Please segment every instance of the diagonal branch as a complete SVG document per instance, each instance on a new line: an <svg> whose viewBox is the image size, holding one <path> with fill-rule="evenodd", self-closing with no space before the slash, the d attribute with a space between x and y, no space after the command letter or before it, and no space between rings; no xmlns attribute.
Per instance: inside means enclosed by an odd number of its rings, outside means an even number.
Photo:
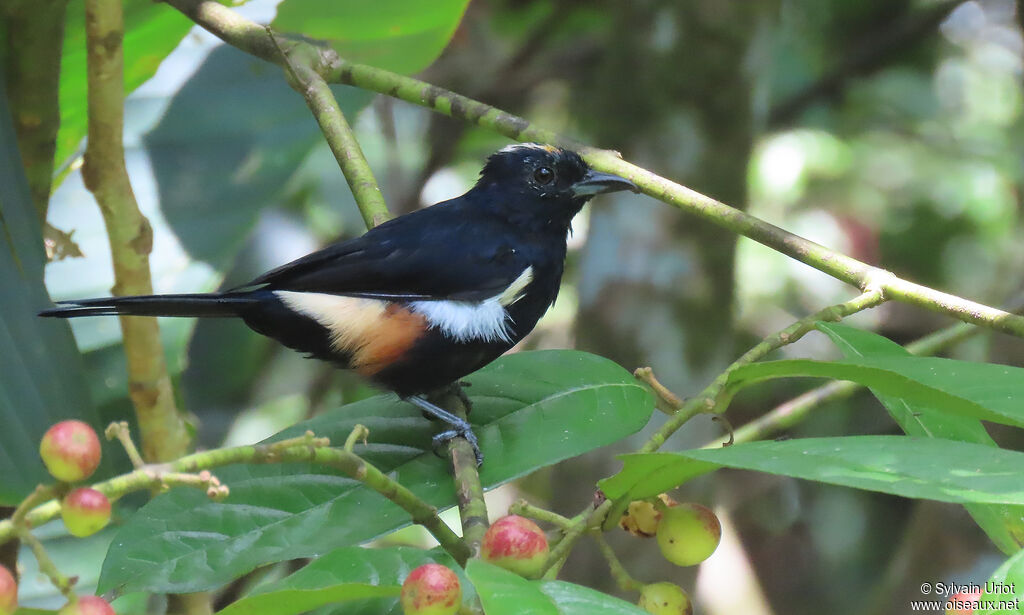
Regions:
<svg viewBox="0 0 1024 615"><path fill-rule="evenodd" d="M322 76L309 67L316 61L294 61L280 44L281 40L268 28L268 32L285 64L285 72L291 87L302 95L318 123L345 177L367 226L371 228L388 220L391 216L372 171L353 132L329 86ZM308 51L308 46L297 46L297 52Z"/></svg>
<svg viewBox="0 0 1024 615"><path fill-rule="evenodd" d="M867 264L794 234L626 161L614 152L586 146L551 131L540 128L522 118L440 87L374 67L347 62L331 49L305 42L294 42L295 48L304 47L312 63L309 67L329 82L347 84L395 97L494 131L516 140L545 142L566 146L578 150L595 169L618 174L636 183L644 193L675 207L754 240L864 291L870 288L880 290L886 299L894 299L1000 331L1024 337L1024 318L1001 310L904 280L890 272ZM266 29L212 0L165 0L171 5L229 44L278 65L286 65L273 39Z"/></svg>
<svg viewBox="0 0 1024 615"><path fill-rule="evenodd" d="M88 140L83 171L84 182L96 199L103 216L111 248L115 277L114 295L149 294L153 292L148 256L152 248L152 230L147 219L140 213L125 166L123 144L124 81L123 76L123 14L120 0L86 0L86 15L88 74ZM183 418L177 410L155 319L121 316L120 320L129 375L129 390L141 430L144 454L150 461L162 461L179 457L187 451L190 440Z"/></svg>

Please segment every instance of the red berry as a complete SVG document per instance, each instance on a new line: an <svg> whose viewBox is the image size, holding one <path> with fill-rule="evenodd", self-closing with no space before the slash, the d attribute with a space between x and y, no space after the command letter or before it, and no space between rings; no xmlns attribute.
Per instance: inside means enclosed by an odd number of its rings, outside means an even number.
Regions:
<svg viewBox="0 0 1024 615"><path fill-rule="evenodd" d="M976 591L966 592L960 592L953 594L947 602L945 611L947 615L973 615L980 599L981 593L980 589Z"/></svg>
<svg viewBox="0 0 1024 615"><path fill-rule="evenodd" d="M74 604L70 603L66 604L58 613L58 615L116 615L114 610L103 598L96 596L79 596L77 600Z"/></svg>
<svg viewBox="0 0 1024 615"><path fill-rule="evenodd" d="M109 500L103 493L91 488L76 488L69 493L62 502L61 515L65 525L70 533L77 537L84 537L92 535L106 526L110 519L111 513L111 504Z"/></svg>
<svg viewBox="0 0 1024 615"><path fill-rule="evenodd" d="M431 563L420 566L411 572L402 585L400 600L404 615L453 615L459 610L462 599L461 587L457 575L450 569L443 565Z"/></svg>
<svg viewBox="0 0 1024 615"><path fill-rule="evenodd" d="M534 578L540 575L549 552L548 542L544 533L536 523L523 517L512 515L499 519L488 529L483 538L481 546L481 553L484 560L528 578Z"/></svg>
<svg viewBox="0 0 1024 615"><path fill-rule="evenodd" d="M663 582L646 585L642 588L638 606L655 615L692 615L693 611L691 601L685 592L678 586L669 582Z"/></svg>
<svg viewBox="0 0 1024 615"><path fill-rule="evenodd" d="M18 609L17 595L18 586L13 576L7 568L0 566L0 615L10 615Z"/></svg>
<svg viewBox="0 0 1024 615"><path fill-rule="evenodd" d="M99 464L101 456L100 442L94 430L84 422L77 420L65 420L54 425L45 433L40 446L40 454L49 472L60 481L75 482L85 479L92 475Z"/></svg>
<svg viewBox="0 0 1024 615"><path fill-rule="evenodd" d="M709 509L699 504L685 503L665 510L658 527L656 536L659 547L664 557L671 562L680 566L689 566L697 564L708 558L717 547L721 537L721 527L716 515Z"/></svg>

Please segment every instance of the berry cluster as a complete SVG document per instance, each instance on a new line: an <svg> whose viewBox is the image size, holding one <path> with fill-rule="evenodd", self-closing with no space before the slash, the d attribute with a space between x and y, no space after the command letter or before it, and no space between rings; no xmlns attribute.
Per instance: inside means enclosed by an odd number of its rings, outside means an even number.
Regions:
<svg viewBox="0 0 1024 615"><path fill-rule="evenodd" d="M98 490L87 487L70 488L70 484L82 481L91 477L99 465L101 457L100 441L93 429L83 421L67 420L58 423L49 428L42 438L39 451L44 464L52 476L59 481L58 493L65 493L61 501L61 515L65 525L71 534L78 537L85 537L94 534L107 525L111 516L111 504L107 496ZM68 603L58 611L58 615L114 615L114 610L105 599L95 596L72 596ZM16 578L5 568L0 566L0 615L10 615L18 609Z"/></svg>

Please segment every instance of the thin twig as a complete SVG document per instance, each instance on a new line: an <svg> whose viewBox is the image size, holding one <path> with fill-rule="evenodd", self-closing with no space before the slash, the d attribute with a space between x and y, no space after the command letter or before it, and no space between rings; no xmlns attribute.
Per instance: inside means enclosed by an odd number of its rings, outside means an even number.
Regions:
<svg viewBox="0 0 1024 615"><path fill-rule="evenodd" d="M369 433L368 428L361 424L357 424L347 438L343 447L345 451L352 452L354 449L355 444L361 441L366 445Z"/></svg>
<svg viewBox="0 0 1024 615"><path fill-rule="evenodd" d="M631 576L619 559L610 545L606 540L600 530L595 530L590 533L597 545L599 550L608 563L610 571L620 589L627 591L639 591L643 588L644 584Z"/></svg>
<svg viewBox="0 0 1024 615"><path fill-rule="evenodd" d="M732 434L735 443L740 443L760 440L797 424L803 420L812 412L826 404L849 396L861 389L862 385L848 381L834 381L813 389L783 403L763 415L736 429ZM987 329L965 323L957 323L923 337L906 345L906 350L912 354L920 356L933 355L982 332ZM702 448L716 448L725 444L728 438L718 438L706 444ZM1020 310L1015 307L1013 311Z"/></svg>
<svg viewBox="0 0 1024 615"><path fill-rule="evenodd" d="M745 353L728 367L697 396L687 401L677 413L663 424L637 452L654 452L676 431L689 420L701 412L721 412L725 409L720 406L719 401L726 388L730 374L740 367L758 361L774 350L798 340L811 330L818 321L835 321L849 315L875 306L884 301L884 296L879 289L868 291L849 301L828 307L802 319L766 338Z"/></svg>
<svg viewBox="0 0 1024 615"><path fill-rule="evenodd" d="M513 503L509 508L509 514L518 515L535 520L554 525L563 530L567 530L574 524L574 520L568 518L551 511L534 506L522 499Z"/></svg>
<svg viewBox="0 0 1024 615"><path fill-rule="evenodd" d="M20 540L29 546L37 561L39 571L48 577L51 582L69 601L73 601L74 594L73 590L74 580L61 573L39 540L26 528L18 528L17 535Z"/></svg>
<svg viewBox="0 0 1024 615"><path fill-rule="evenodd" d="M171 483L209 488L219 486L219 481L203 470L236 463L277 463L310 462L335 468L384 496L408 512L414 522L425 527L451 555L459 561L465 561L469 554L466 545L438 516L435 508L358 456L342 449L318 446L324 439L313 438L308 434L287 442L216 449L193 454L168 463L147 466L96 484L92 487L114 500L128 493L167 484L165 477L171 477ZM60 502L51 500L33 508L22 515L28 527L35 527L60 515ZM19 528L10 520L0 521L0 545L19 534Z"/></svg>
<svg viewBox="0 0 1024 615"><path fill-rule="evenodd" d="M330 148L344 175L368 229L380 224L391 218L379 186L355 136L328 84L311 66L315 63L315 58L302 62L292 62L292 56L283 49L278 38L268 26L267 32L283 60L286 74L292 87L302 95L318 123ZM308 52L308 47L296 46L296 53Z"/></svg>
<svg viewBox="0 0 1024 615"><path fill-rule="evenodd" d="M132 439L129 426L125 420L119 422L112 422L105 430L104 434L108 440L116 438L122 445L134 468L139 468L146 465Z"/></svg>

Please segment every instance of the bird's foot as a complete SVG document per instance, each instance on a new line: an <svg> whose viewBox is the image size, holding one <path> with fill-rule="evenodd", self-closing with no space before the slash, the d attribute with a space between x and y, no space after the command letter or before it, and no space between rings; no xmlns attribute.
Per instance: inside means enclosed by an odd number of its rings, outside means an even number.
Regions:
<svg viewBox="0 0 1024 615"><path fill-rule="evenodd" d="M456 437L463 437L471 445L478 466L482 464L483 455L479 447L479 443L470 423L464 419L436 405L417 395L413 395L405 398L408 402L412 403L428 414L447 423L450 428L434 437L433 442L436 451L440 447Z"/></svg>
<svg viewBox="0 0 1024 615"><path fill-rule="evenodd" d="M433 444L436 451L456 437L462 437L471 445L478 468L483 462L483 455L480 449L477 437L473 431L471 426L467 421L462 425L452 425L453 428L436 435L433 439Z"/></svg>

